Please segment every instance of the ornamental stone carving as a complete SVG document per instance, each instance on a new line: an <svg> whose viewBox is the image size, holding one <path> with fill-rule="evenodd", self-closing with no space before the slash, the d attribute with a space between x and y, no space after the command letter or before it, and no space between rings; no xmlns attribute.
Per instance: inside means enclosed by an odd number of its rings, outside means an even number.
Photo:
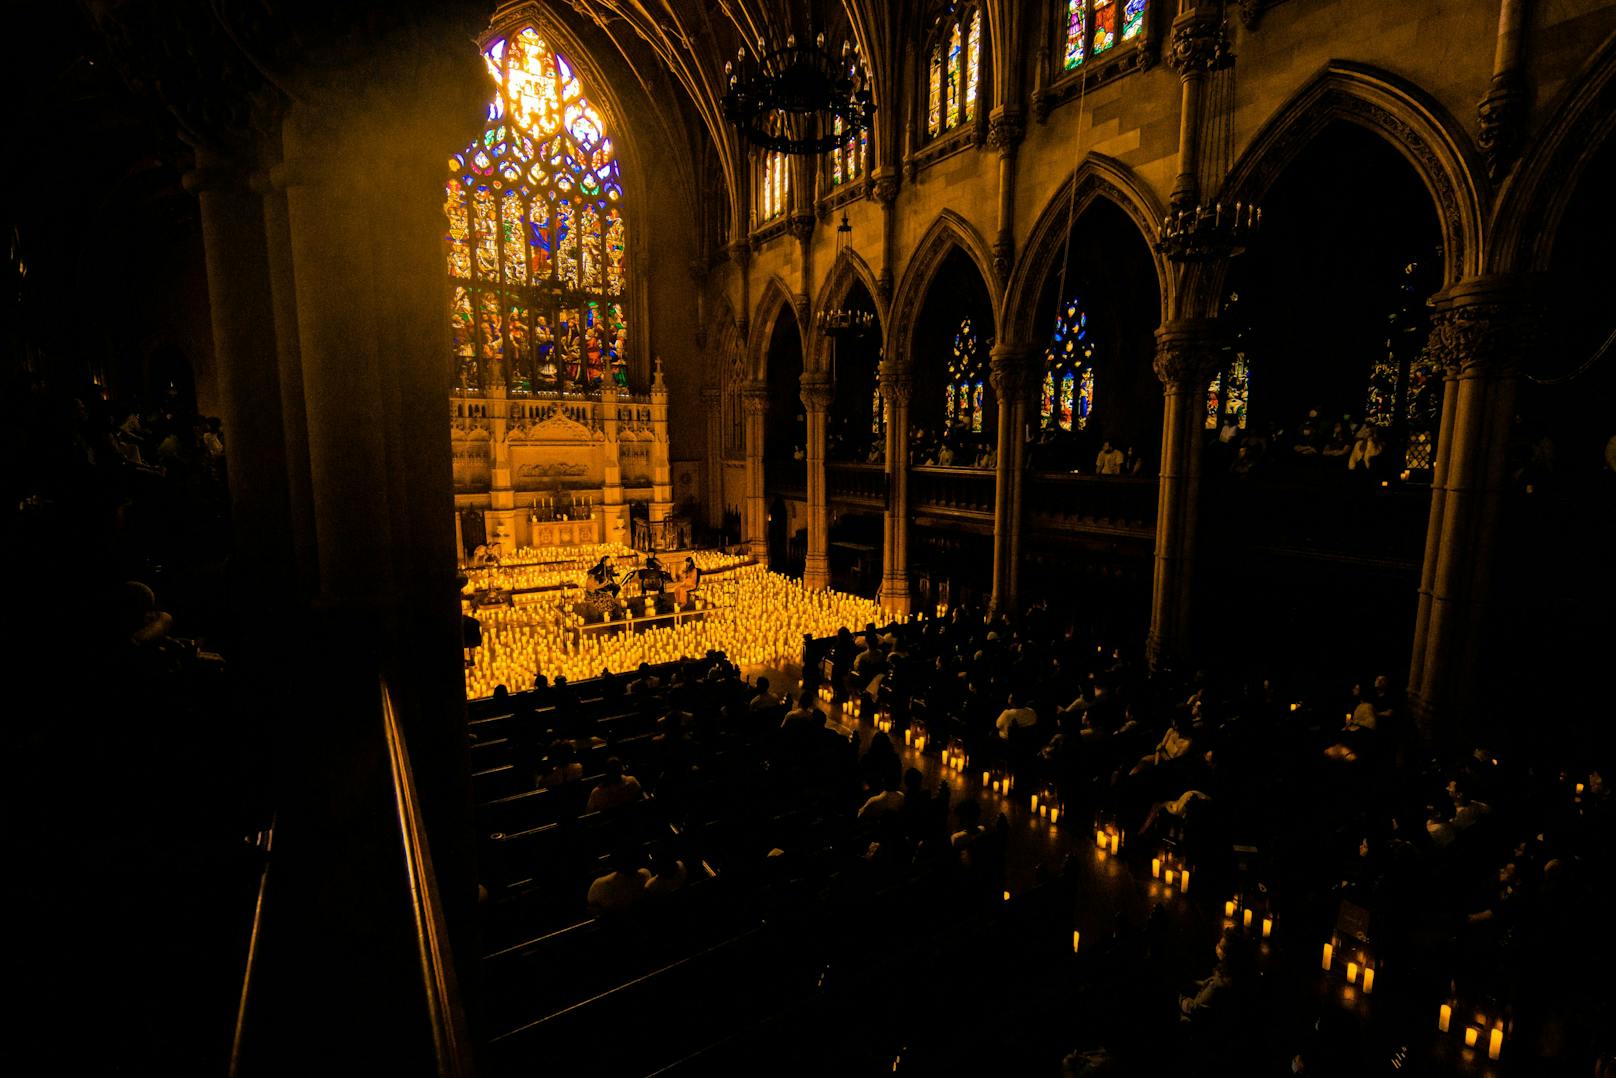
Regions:
<svg viewBox="0 0 1616 1078"><path fill-rule="evenodd" d="M1541 311L1521 294L1490 290L1454 296L1451 303L1434 312L1431 339L1434 356L1450 373L1463 377L1481 375L1507 377L1519 371L1534 353L1542 334Z"/></svg>
<svg viewBox="0 0 1616 1078"><path fill-rule="evenodd" d="M742 391L741 395L743 411L746 416L761 418L767 414L769 402L769 394L766 384L756 383L749 383Z"/></svg>
<svg viewBox="0 0 1616 1078"><path fill-rule="evenodd" d="M887 362L881 362L878 371L878 382L883 399L894 406L907 406L911 398L914 382L912 372L906 369L901 370Z"/></svg>
<svg viewBox="0 0 1616 1078"><path fill-rule="evenodd" d="M827 412L834 399L835 391L834 383L827 378L811 376L807 371L803 373L800 384L800 397L808 412Z"/></svg>
<svg viewBox="0 0 1616 1078"><path fill-rule="evenodd" d="M888 174L878 176L873 179L871 187L872 194L876 202L884 208L890 208L895 200L898 188L898 180L896 176Z"/></svg>
<svg viewBox="0 0 1616 1078"><path fill-rule="evenodd" d="M1175 21L1168 47L1166 61L1169 67L1181 76L1197 75L1212 71L1222 64L1227 56L1227 43L1218 15L1191 10Z"/></svg>
<svg viewBox="0 0 1616 1078"><path fill-rule="evenodd" d="M989 380L1001 402L1020 399L1026 392L1031 382L1029 364L1033 351L1030 347L1001 343L993 346L990 352Z"/></svg>
<svg viewBox="0 0 1616 1078"><path fill-rule="evenodd" d="M1157 347L1152 367L1168 391L1200 392L1218 367L1224 353L1223 341L1216 323L1211 321L1185 321L1165 324L1156 331Z"/></svg>
<svg viewBox="0 0 1616 1078"><path fill-rule="evenodd" d="M1519 149L1526 120L1527 93L1521 73L1517 70L1495 76L1487 93L1478 105L1479 128L1477 142L1486 161L1490 177L1499 181L1509 170Z"/></svg>
<svg viewBox="0 0 1616 1078"><path fill-rule="evenodd" d="M987 141L989 145L1001 153L1014 152L1024 137L1026 128L1024 117L1020 109L1008 106L1002 106L990 112Z"/></svg>

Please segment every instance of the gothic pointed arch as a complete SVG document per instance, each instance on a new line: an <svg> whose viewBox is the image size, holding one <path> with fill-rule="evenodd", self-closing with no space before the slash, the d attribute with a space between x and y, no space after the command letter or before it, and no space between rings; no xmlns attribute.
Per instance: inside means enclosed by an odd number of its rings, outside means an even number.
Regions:
<svg viewBox="0 0 1616 1078"><path fill-rule="evenodd" d="M817 312L829 310L843 302L856 281L862 284L876 306L877 319L884 321L884 313L879 302L877 279L862 256L849 247L837 257L820 288L812 309ZM825 359L826 339L815 323L805 330L809 338L810 347L805 353L816 366L823 366Z"/></svg>
<svg viewBox="0 0 1616 1078"><path fill-rule="evenodd" d="M1038 300L1048 274L1057 268L1069 229L1098 198L1114 203L1137 227L1151 255L1161 300L1161 318L1166 321L1171 311L1173 279L1162 256L1154 248L1155 230L1165 211L1151 190L1120 162L1091 152L1046 202L1021 249L1006 286L1000 322L1005 341L1034 342L1045 327L1034 325Z"/></svg>
<svg viewBox="0 0 1616 1078"><path fill-rule="evenodd" d="M1521 157L1520 164L1504 183L1492 216L1494 231L1487 255L1488 269L1495 273L1547 270L1566 209L1580 185L1582 175L1597 149L1616 134L1616 34L1612 34L1568 82L1549 114L1551 118L1535 133Z"/></svg>
<svg viewBox="0 0 1616 1078"><path fill-rule="evenodd" d="M795 320L796 312L793 294L777 273L766 280L750 322L750 339L748 343L748 366L753 378L759 381L767 380L767 356L776 325L783 309L791 311ZM798 319L799 334L803 330Z"/></svg>
<svg viewBox="0 0 1616 1078"><path fill-rule="evenodd" d="M1444 283L1448 285L1482 271L1487 232L1482 211L1486 201L1485 171L1461 126L1427 93L1399 77L1379 68L1343 61L1332 61L1274 113L1240 154L1215 200L1228 205L1238 201L1258 203L1308 144L1332 123L1342 121L1362 127L1384 139L1411 165L1432 198L1441 229L1445 256ZM1214 309L1222 287L1221 274L1211 274L1195 283L1196 296L1180 296L1181 306L1192 303Z"/></svg>
<svg viewBox="0 0 1616 1078"><path fill-rule="evenodd" d="M974 264L988 293L990 305L995 314L1000 310L1001 284L993 270L991 249L968 221L952 210L943 210L929 226L906 265L894 291L885 326L888 360L901 368L911 364L915 317L937 271L951 251L957 248ZM978 327L993 337L998 333L996 327Z"/></svg>

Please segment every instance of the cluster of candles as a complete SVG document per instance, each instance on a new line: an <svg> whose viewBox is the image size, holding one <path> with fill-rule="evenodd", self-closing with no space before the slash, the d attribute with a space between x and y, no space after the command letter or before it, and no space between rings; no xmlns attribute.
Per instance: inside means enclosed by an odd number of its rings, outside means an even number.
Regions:
<svg viewBox="0 0 1616 1078"><path fill-rule="evenodd" d="M1040 819L1047 820L1052 826L1057 823L1061 812L1061 805L1057 789L1052 785L1046 785L1041 794L1035 792L1031 797L1030 805L1031 809Z"/></svg>
<svg viewBox="0 0 1616 1078"><path fill-rule="evenodd" d="M1174 852L1164 850L1151 860L1152 877L1159 880L1169 889L1177 886L1181 893L1187 893L1190 881L1191 871L1187 865L1182 865Z"/></svg>
<svg viewBox="0 0 1616 1078"><path fill-rule="evenodd" d="M1352 960L1346 961L1344 971L1346 981L1349 986L1358 985L1361 973L1361 989L1365 995L1372 994L1376 976L1376 969L1371 958L1366 956L1364 951L1358 950ZM1333 939L1324 944L1321 965L1324 971L1331 972L1334 966L1338 941Z"/></svg>
<svg viewBox="0 0 1616 1078"><path fill-rule="evenodd" d="M465 673L468 699L487 697L499 683L516 690L531 685L537 673L577 680L598 675L604 669L627 672L645 661L654 664L721 651L739 665L781 666L800 657L803 636L832 636L839 628L881 620L886 615L875 602L831 591L808 591L797 583L755 565L746 565L701 586L706 595L706 617L665 624L637 633L583 633L582 619L572 611L567 591L515 609L495 608L477 612L483 628L483 645L473 653L474 664Z"/></svg>
<svg viewBox="0 0 1616 1078"><path fill-rule="evenodd" d="M1255 912L1248 901L1243 900L1242 896L1236 895L1224 903L1224 918L1226 923L1233 924L1238 913L1243 928L1250 929L1260 924L1260 934L1265 940L1271 936L1275 922L1275 918L1271 911L1263 911L1259 923ZM1331 945L1326 944L1328 954ZM1328 958L1325 966L1328 968Z"/></svg>
<svg viewBox="0 0 1616 1078"><path fill-rule="evenodd" d="M914 747L917 752L924 753L927 742L927 729L925 723L921 720L915 718L905 730L905 744Z"/></svg>
<svg viewBox="0 0 1616 1078"><path fill-rule="evenodd" d="M513 555L501 559L502 566L544 565L554 568L571 568L587 569L597 562L600 557L635 557L638 553L624 544L596 543L598 544L526 546L518 548Z"/></svg>
<svg viewBox="0 0 1616 1078"><path fill-rule="evenodd" d="M963 775L968 767L968 756L963 739L957 737L950 740L946 746L941 756L941 761L943 768Z"/></svg>
<svg viewBox="0 0 1616 1078"><path fill-rule="evenodd" d="M1122 829L1115 823L1097 824L1095 833L1097 850L1115 855L1120 852L1124 837ZM1153 859L1154 874L1159 875L1160 867L1159 859Z"/></svg>
<svg viewBox="0 0 1616 1078"><path fill-rule="evenodd" d="M1013 773L1006 767L996 767L990 770L983 770L981 774L983 789L1005 796L1010 794L1013 783Z"/></svg>
<svg viewBox="0 0 1616 1078"><path fill-rule="evenodd" d="M1490 1021L1484 1012L1476 1011L1473 1022L1465 1024L1463 1036L1465 1048L1476 1049L1485 1030L1488 1038L1487 1053L1490 1060L1498 1060L1501 1054L1505 1033L1505 1020L1498 1016ZM1441 1034L1450 1034L1454 1007L1452 1003L1445 1002L1440 1005L1438 1029Z"/></svg>

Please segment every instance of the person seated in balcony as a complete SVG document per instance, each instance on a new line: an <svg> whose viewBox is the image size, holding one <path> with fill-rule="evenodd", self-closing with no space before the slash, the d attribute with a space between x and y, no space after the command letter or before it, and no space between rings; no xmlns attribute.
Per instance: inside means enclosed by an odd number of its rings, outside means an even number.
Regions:
<svg viewBox="0 0 1616 1078"><path fill-rule="evenodd" d="M607 811L639 801L643 795L640 784L634 776L625 773L622 763L614 756L604 761L602 781L590 792L585 811L596 812Z"/></svg>
<svg viewBox="0 0 1616 1078"><path fill-rule="evenodd" d="M584 775L583 765L576 757L576 749L570 741L560 740L551 745L548 755L548 768L537 783L539 787L545 789L560 789L568 787L580 781Z"/></svg>
<svg viewBox="0 0 1616 1078"><path fill-rule="evenodd" d="M1368 472L1374 467L1385 450L1382 428L1366 420L1358 429L1355 436L1355 441L1348 460L1348 469Z"/></svg>
<svg viewBox="0 0 1616 1078"><path fill-rule="evenodd" d="M1293 453L1299 456L1317 456L1324 445L1324 435L1318 408L1312 408L1298 429L1291 445Z"/></svg>
<svg viewBox="0 0 1616 1078"><path fill-rule="evenodd" d="M1129 446L1126 451L1123 469L1123 474L1131 476L1143 475L1146 465L1145 457L1136 451L1133 446Z"/></svg>
<svg viewBox="0 0 1616 1078"><path fill-rule="evenodd" d="M953 448L950 442L945 439L938 450L935 460L936 466L949 467L954 466L955 460L955 456Z"/></svg>
<svg viewBox="0 0 1616 1078"><path fill-rule="evenodd" d="M1109 440L1104 440L1096 459L1096 474L1103 476L1113 476L1122 475L1126 457L1122 450L1115 448Z"/></svg>
<svg viewBox="0 0 1616 1078"><path fill-rule="evenodd" d="M1321 456L1334 459L1348 457L1353 451L1353 440L1347 420L1341 420L1334 423L1320 450Z"/></svg>
<svg viewBox="0 0 1616 1078"><path fill-rule="evenodd" d="M1229 467L1230 474L1243 478L1251 476L1257 470L1258 458L1247 445L1241 445L1236 449L1236 454Z"/></svg>

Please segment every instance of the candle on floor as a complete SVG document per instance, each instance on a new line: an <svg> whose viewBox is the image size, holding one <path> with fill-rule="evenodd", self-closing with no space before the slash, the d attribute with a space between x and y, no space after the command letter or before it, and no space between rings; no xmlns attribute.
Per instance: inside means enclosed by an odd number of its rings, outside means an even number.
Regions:
<svg viewBox="0 0 1616 1078"><path fill-rule="evenodd" d="M1161 870L1161 862L1159 857L1153 857L1151 861L1152 878L1159 878Z"/></svg>
<svg viewBox="0 0 1616 1078"><path fill-rule="evenodd" d="M1072 931L1072 949L1073 953L1077 953L1079 947L1080 931L1075 929Z"/></svg>
<svg viewBox="0 0 1616 1078"><path fill-rule="evenodd" d="M1333 950L1333 943L1327 942L1323 945L1322 964L1322 969L1327 972L1332 968ZM1446 1015L1448 1007L1444 1004L1444 1016L1443 1020L1445 1031Z"/></svg>
<svg viewBox="0 0 1616 1078"><path fill-rule="evenodd" d="M1039 796L1035 792L1031 797L1031 809L1033 812L1037 812L1039 805Z"/></svg>
<svg viewBox="0 0 1616 1078"><path fill-rule="evenodd" d="M1008 889L1003 892L1003 901L1008 902L1011 897L1011 893Z"/></svg>
<svg viewBox="0 0 1616 1078"><path fill-rule="evenodd" d="M1357 963L1350 960L1347 964L1346 980L1349 985L1355 984L1359 968Z"/></svg>
<svg viewBox="0 0 1616 1078"><path fill-rule="evenodd" d="M1185 868L1180 871L1179 880L1179 885L1182 892L1187 894L1190 877L1190 870Z"/></svg>
<svg viewBox="0 0 1616 1078"><path fill-rule="evenodd" d="M1104 851L1107 845L1107 837L1104 829L1096 829L1096 847Z"/></svg>
<svg viewBox="0 0 1616 1078"><path fill-rule="evenodd" d="M1170 867L1164 871L1164 882L1169 888L1173 885L1175 877L1175 870Z"/></svg>
<svg viewBox="0 0 1616 1078"><path fill-rule="evenodd" d="M1119 853L1120 843L1120 833L1114 833L1110 835L1110 853L1115 854Z"/></svg>
<svg viewBox="0 0 1616 1078"><path fill-rule="evenodd" d="M1273 923L1273 919L1271 915L1263 917L1262 926L1262 930L1261 934L1263 938L1268 938L1271 934Z"/></svg>
<svg viewBox="0 0 1616 1078"><path fill-rule="evenodd" d="M1503 1029L1496 1027L1491 1030L1489 1035L1488 1058L1491 1060L1498 1060L1500 1056L1503 1039Z"/></svg>
<svg viewBox="0 0 1616 1078"><path fill-rule="evenodd" d="M1372 992L1375 972L1372 966L1366 964L1363 969L1363 977L1362 986L1363 990L1366 995Z"/></svg>
<svg viewBox="0 0 1616 1078"><path fill-rule="evenodd" d="M1243 927L1249 928L1251 926L1253 919L1252 909L1248 908L1243 911Z"/></svg>
<svg viewBox="0 0 1616 1078"><path fill-rule="evenodd" d="M1224 915L1226 919L1233 919L1236 908L1236 902L1232 899L1226 901L1224 905Z"/></svg>
<svg viewBox="0 0 1616 1078"><path fill-rule="evenodd" d="M1465 1046L1469 1048L1474 1048L1477 1042L1479 1033L1478 1029L1473 1025L1467 1025L1465 1030L1464 1039Z"/></svg>
<svg viewBox="0 0 1616 1078"><path fill-rule="evenodd" d="M1054 806L1051 806L1049 812L1049 821L1051 825L1054 825L1057 821L1060 809L1058 805Z"/></svg>
<svg viewBox="0 0 1616 1078"><path fill-rule="evenodd" d="M1448 1033L1450 1028L1452 1009L1451 1005L1447 1003L1443 1003L1440 1007L1439 1014L1439 1032L1444 1033Z"/></svg>

